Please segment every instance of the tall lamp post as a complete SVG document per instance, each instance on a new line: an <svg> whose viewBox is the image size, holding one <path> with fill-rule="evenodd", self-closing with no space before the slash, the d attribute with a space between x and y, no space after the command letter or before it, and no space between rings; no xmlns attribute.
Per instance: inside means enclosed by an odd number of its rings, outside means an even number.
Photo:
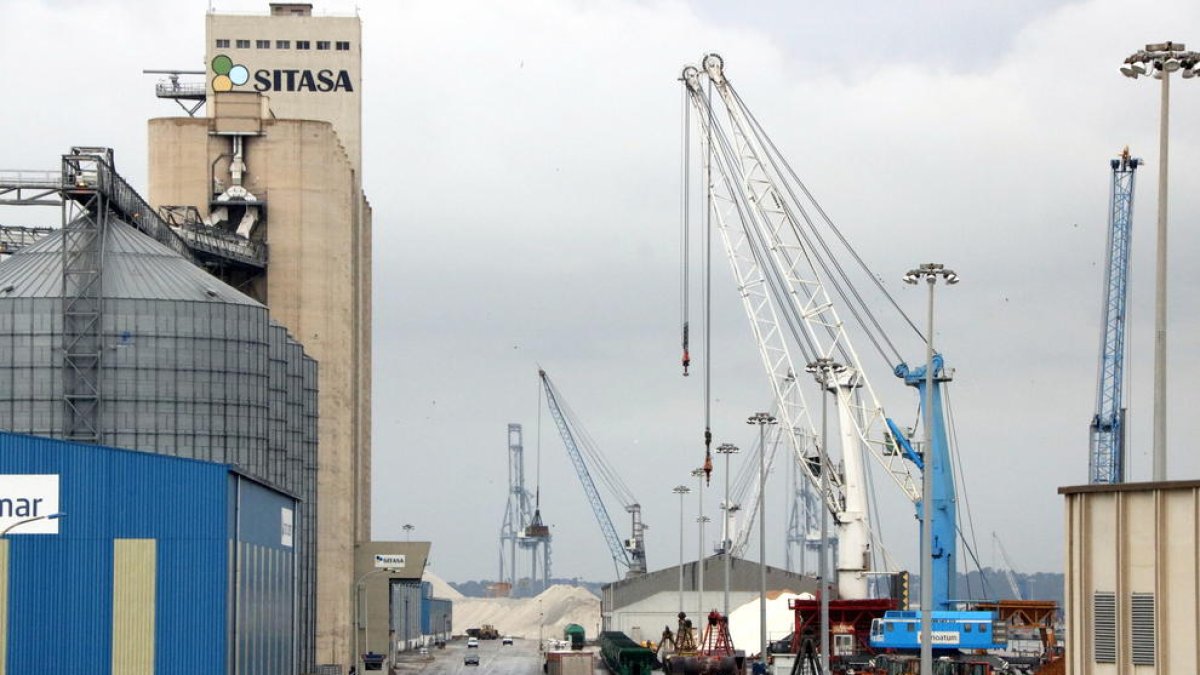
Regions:
<svg viewBox="0 0 1200 675"><path fill-rule="evenodd" d="M821 493L819 501L821 505L821 523L818 570L820 582L820 667L822 675L829 672L830 635L829 600L829 561L828 510L825 506L825 497L830 489L828 473L832 464L828 458L827 440L828 436L827 413L828 395L837 375L845 371L845 366L835 362L830 357L821 357L806 365L806 371L813 374L821 390L821 433L818 455L818 465L820 469Z"/></svg>
<svg viewBox="0 0 1200 675"><path fill-rule="evenodd" d="M760 663L765 665L767 661L766 593L766 554L765 547L766 543L765 508L765 457L767 450L765 432L766 426L777 422L775 417L765 412L758 412L747 418L747 423L752 425L758 424L760 433L759 474L759 500L758 504L760 572Z"/></svg>
<svg viewBox="0 0 1200 675"><path fill-rule="evenodd" d="M679 611L681 614L684 610L684 580L683 567L684 545L684 497L690 493L690 488L684 485L678 485L671 491L680 496L680 515L679 538Z"/></svg>
<svg viewBox="0 0 1200 675"><path fill-rule="evenodd" d="M703 490L706 477L706 471L702 467L693 470L690 474L698 479L698 513L697 517L698 531L698 552L697 571L698 603L698 622L704 615L704 554L705 524L708 520L703 511Z"/></svg>
<svg viewBox="0 0 1200 675"><path fill-rule="evenodd" d="M405 523L402 527L405 533L406 541L407 542L411 541L411 533L415 528L415 526L409 523Z"/></svg>
<svg viewBox="0 0 1200 675"><path fill-rule="evenodd" d="M933 481L935 456L932 450L932 401L933 384L934 289L939 276L949 285L957 284L959 279L956 273L937 263L925 263L907 273L903 278L904 283L914 285L923 279L928 286L928 318L926 338L927 347L925 399L923 403L923 437L924 443L922 481L921 593L921 675L932 675L932 603L932 549Z"/></svg>
<svg viewBox="0 0 1200 675"><path fill-rule="evenodd" d="M1122 73L1132 79L1148 74L1147 65L1153 72L1152 77L1161 81L1157 223L1154 362L1153 427L1153 481L1166 481L1166 442L1166 389L1167 241L1169 90L1171 73L1182 70L1181 74L1184 79L1191 79L1200 73L1196 68L1200 58L1200 53L1185 51L1184 43L1168 42L1151 44L1125 59L1125 65L1120 68Z"/></svg>
<svg viewBox="0 0 1200 675"><path fill-rule="evenodd" d="M730 456L739 452L739 448L731 443L723 443L715 451L725 456L725 469L723 514L722 549L724 560L724 584L723 615L727 618L729 613L730 574L731 570L730 559L730 514L732 510L729 492L729 464Z"/></svg>

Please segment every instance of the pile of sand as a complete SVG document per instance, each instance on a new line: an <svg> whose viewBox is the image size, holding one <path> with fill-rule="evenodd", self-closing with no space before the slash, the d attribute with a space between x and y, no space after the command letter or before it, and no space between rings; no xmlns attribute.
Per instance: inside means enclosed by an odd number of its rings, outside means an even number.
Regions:
<svg viewBox="0 0 1200 675"><path fill-rule="evenodd" d="M584 627L591 638L600 622L600 599L586 589L567 585L553 585L534 598L467 598L460 596L453 601L453 633L462 634L469 628L491 623L502 634L536 640L540 634L545 637L561 637L563 629L572 622Z"/></svg>
<svg viewBox="0 0 1200 675"><path fill-rule="evenodd" d="M760 650L760 613L759 600L756 598L730 611L729 623L730 635L735 647L740 650L744 650L747 655L758 654ZM812 599L812 595L807 593L799 594L789 591L768 591L766 609L767 637L769 642L784 638L792 632L794 627L794 610L788 609L788 601L795 598Z"/></svg>
<svg viewBox="0 0 1200 675"><path fill-rule="evenodd" d="M435 598L448 599L456 601L465 597L441 578L431 572L428 569L423 572L422 580L430 583L432 587L432 596Z"/></svg>

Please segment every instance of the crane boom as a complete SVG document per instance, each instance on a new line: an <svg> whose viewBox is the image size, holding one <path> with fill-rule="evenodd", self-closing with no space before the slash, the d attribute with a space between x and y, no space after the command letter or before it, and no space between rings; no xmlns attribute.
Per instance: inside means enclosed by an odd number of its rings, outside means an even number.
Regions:
<svg viewBox="0 0 1200 675"><path fill-rule="evenodd" d="M993 531L993 538L1006 565L1005 574L1006 580L1013 595L1013 599L1019 600L1023 599L1015 573L1012 562L997 534Z"/></svg>
<svg viewBox="0 0 1200 675"><path fill-rule="evenodd" d="M559 432L611 554L618 573L621 567L627 568L627 577L646 573L646 563L643 532L644 526L641 521L641 506L635 502L624 504L625 510L631 514L633 529L631 540L623 542L618 535L585 461L574 431L559 403L560 396L544 370L538 370L546 394L547 406Z"/></svg>
<svg viewBox="0 0 1200 675"><path fill-rule="evenodd" d="M718 55L708 54L700 67L685 67L682 78L700 128L701 143L715 170L707 182L712 216L728 258L779 410L781 432L786 434L804 472L837 522L839 592L843 598L866 598L871 543L862 450L868 449L911 500L920 500L920 489L903 458L887 452L890 429L844 326L815 266L813 249L800 228L807 216L789 188L772 152L774 148L733 91ZM843 362L821 375L822 387L835 394L840 433L841 467L835 467L827 452L814 453L815 428L798 382L798 370L792 356L793 347L805 356L806 364ZM728 125L717 123L711 100L703 91L702 76L718 94L727 113ZM819 480L824 471L829 480Z"/></svg>
<svg viewBox="0 0 1200 675"><path fill-rule="evenodd" d="M897 375L924 396L924 368L909 369L840 264L815 222L822 219L867 274L871 273L801 182L725 76L723 60L716 54L706 54L700 67L686 66L682 78L700 129L700 143L709 162L707 183L710 213L734 273L736 283L776 399L781 432L787 436L802 469L836 523L838 546L838 588L842 598L866 598L871 546L864 456L869 454L917 508L918 517L934 520L934 587L937 606L946 606L954 594L956 533L953 480L941 393L942 384L951 379L938 354L934 364L933 404L927 419L932 429L935 488L929 510L911 467L924 468L922 458L883 410L831 295L825 288L829 285ZM833 464L827 452L813 453L814 425L800 389L793 351L801 355L826 392L834 394L841 452L840 465ZM718 123L708 84L723 105L727 123Z"/></svg>
<svg viewBox="0 0 1200 675"><path fill-rule="evenodd" d="M1096 407L1089 429L1089 482L1107 484L1124 482L1125 456L1125 411L1122 405L1123 374L1125 363L1125 337L1133 198L1136 168L1142 163L1142 159L1132 158L1126 147L1119 158L1109 161L1112 170L1108 238Z"/></svg>

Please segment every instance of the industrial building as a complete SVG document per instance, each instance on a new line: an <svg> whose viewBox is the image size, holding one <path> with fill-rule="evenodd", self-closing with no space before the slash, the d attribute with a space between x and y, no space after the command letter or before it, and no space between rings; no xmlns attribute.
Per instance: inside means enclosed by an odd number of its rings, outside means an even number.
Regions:
<svg viewBox="0 0 1200 675"><path fill-rule="evenodd" d="M358 546L355 571L354 645L359 653L371 652L386 655L393 661L397 652L428 644L436 639L449 639L453 620L451 600L433 597L432 584L422 581L431 546L430 542L419 541L407 542L369 542Z"/></svg>
<svg viewBox="0 0 1200 675"><path fill-rule="evenodd" d="M209 265L213 273L269 307L272 318L286 327L321 366L317 491L317 626L315 664L347 669L352 661L352 594L356 544L370 540L371 376L371 209L362 191L362 30L358 16L314 16L311 3L272 3L264 15L207 13L204 84L159 83L158 96L197 101L191 112L204 108L204 117L181 116L149 121L149 203L156 211L177 214L177 230L183 234L220 230L263 245L268 253L260 266Z"/></svg>
<svg viewBox="0 0 1200 675"><path fill-rule="evenodd" d="M176 250L127 224L128 219L147 227L153 217L140 211L145 206L112 169L112 153L82 154L77 149L63 159L70 185L61 191L67 223L0 263L0 376L0 430L92 443L232 465L244 475L299 498L295 510L296 614L287 630L296 635L295 658L304 668L312 664L316 585L317 365L283 327L271 320L265 307L198 268L185 247ZM178 243L179 239L166 232L163 240Z"/></svg>
<svg viewBox="0 0 1200 675"><path fill-rule="evenodd" d="M1144 672L1165 675L1195 674L1200 671L1197 637L1200 632L1200 506L1200 481L1185 481L1097 484L1059 488L1066 501L1066 562L1067 672L1079 675Z"/></svg>
<svg viewBox="0 0 1200 675"><path fill-rule="evenodd" d="M620 580L603 586L601 602L601 631L620 631L637 641L649 639L657 641L664 625L674 628L680 605L680 567L672 567ZM724 602L725 574L725 555L718 554L703 559L702 571L695 561L683 564L683 608L698 626L702 624L696 618L715 608L721 611ZM759 597L760 581L760 563L731 556L729 562L729 606L731 610ZM797 594L817 592L818 582L814 578L768 566L766 574L766 591L789 591ZM701 573L704 589L701 595Z"/></svg>
<svg viewBox="0 0 1200 675"><path fill-rule="evenodd" d="M296 525L297 498L251 477L231 465L0 432L0 504L26 503L16 511L0 508L0 675L51 672L84 672L102 675L223 675L227 674L296 675L300 633L295 629L301 573Z"/></svg>

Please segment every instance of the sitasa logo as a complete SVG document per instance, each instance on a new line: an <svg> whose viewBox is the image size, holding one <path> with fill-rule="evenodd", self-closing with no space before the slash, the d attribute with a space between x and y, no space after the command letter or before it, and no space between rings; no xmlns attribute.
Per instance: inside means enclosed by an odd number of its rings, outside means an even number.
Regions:
<svg viewBox="0 0 1200 675"><path fill-rule="evenodd" d="M215 76L212 81L213 92L224 92L231 91L234 86L240 86L246 84L249 79L249 70L243 65L234 63L232 59L226 55L221 54L216 56L212 61L211 66Z"/></svg>
<svg viewBox="0 0 1200 675"><path fill-rule="evenodd" d="M349 74L345 69L337 71L326 69L316 71L304 69L260 69L253 73L253 90L260 92L276 91L281 92L323 92L354 91ZM250 72L246 66L234 63L230 57L222 54L215 57L211 64L214 75L212 85L215 92L229 91L246 84L250 81Z"/></svg>

